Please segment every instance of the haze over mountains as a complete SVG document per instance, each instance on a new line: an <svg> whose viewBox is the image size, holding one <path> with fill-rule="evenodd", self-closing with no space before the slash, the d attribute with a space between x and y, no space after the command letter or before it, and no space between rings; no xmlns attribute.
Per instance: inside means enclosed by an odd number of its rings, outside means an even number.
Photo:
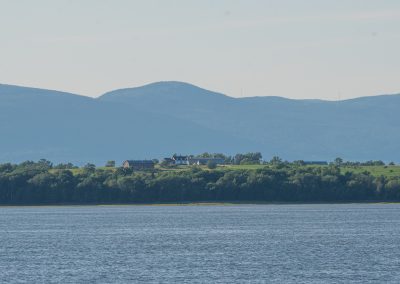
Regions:
<svg viewBox="0 0 400 284"><path fill-rule="evenodd" d="M369 160L400 161L400 95L389 95L361 98L343 101L297 100L274 97L233 98L182 82L159 82L136 88L121 89L109 92L95 99L68 93L0 84L0 162L18 162L23 160L44 158L57 162L72 162L80 164L87 162L103 163L108 160L159 158L175 153L194 154L205 152L222 152L228 154L260 150L266 160L276 155L289 160L332 160L337 157L352 160Z"/></svg>

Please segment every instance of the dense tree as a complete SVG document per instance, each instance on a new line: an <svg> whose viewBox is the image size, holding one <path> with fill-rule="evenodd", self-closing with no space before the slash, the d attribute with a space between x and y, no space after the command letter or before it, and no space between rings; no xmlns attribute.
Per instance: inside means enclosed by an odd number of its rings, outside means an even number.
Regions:
<svg viewBox="0 0 400 284"><path fill-rule="evenodd" d="M278 167L274 165L267 165L255 170L234 169L219 167L214 170L204 170L199 167L189 167L185 170L169 170L157 169L147 172L138 172L131 169L120 168L114 169L101 169L89 164L78 170L60 169L52 168L51 163L44 160L37 162L28 161L17 165L9 164L0 164L0 204L51 204L74 203L117 203L170 202L201 201L252 201L275 202L322 202L345 201L400 201L400 176L374 176L367 172L343 172L343 168L333 165L322 167L315 167L303 166L298 163L290 163L284 162L284 167Z"/></svg>
<svg viewBox="0 0 400 284"><path fill-rule="evenodd" d="M336 157L333 163L333 164L337 166L341 166L343 163L343 159L339 157L337 157L337 159Z"/></svg>
<svg viewBox="0 0 400 284"><path fill-rule="evenodd" d="M293 164L298 166L302 166L306 165L305 161L303 160L297 160L293 162Z"/></svg>
<svg viewBox="0 0 400 284"><path fill-rule="evenodd" d="M94 173L96 169L96 166L94 164L88 163L86 164L85 164L83 168L86 173Z"/></svg>
<svg viewBox="0 0 400 284"><path fill-rule="evenodd" d="M260 163L262 159L262 154L259 152L253 152L255 153L249 152L251 153L241 154L236 154L234 159L234 163L237 164L243 164L241 165L250 164L260 164Z"/></svg>
<svg viewBox="0 0 400 284"><path fill-rule="evenodd" d="M116 163L114 160L110 160L106 162L105 167L115 167Z"/></svg>
<svg viewBox="0 0 400 284"><path fill-rule="evenodd" d="M207 162L207 168L210 169L214 169L218 166L217 165L214 161L211 160Z"/></svg>
<svg viewBox="0 0 400 284"><path fill-rule="evenodd" d="M52 167L55 169L70 169L77 168L79 167L75 166L71 163L62 163L58 164Z"/></svg>

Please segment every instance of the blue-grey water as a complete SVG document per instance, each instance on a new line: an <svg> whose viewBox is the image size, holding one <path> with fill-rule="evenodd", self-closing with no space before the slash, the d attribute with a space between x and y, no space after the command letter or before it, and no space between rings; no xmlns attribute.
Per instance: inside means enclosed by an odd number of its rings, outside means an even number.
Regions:
<svg viewBox="0 0 400 284"><path fill-rule="evenodd" d="M0 283L129 283L140 282L173 283L341 283L400 283L400 204L344 204L338 205L245 205L223 206L120 206L0 207Z"/></svg>

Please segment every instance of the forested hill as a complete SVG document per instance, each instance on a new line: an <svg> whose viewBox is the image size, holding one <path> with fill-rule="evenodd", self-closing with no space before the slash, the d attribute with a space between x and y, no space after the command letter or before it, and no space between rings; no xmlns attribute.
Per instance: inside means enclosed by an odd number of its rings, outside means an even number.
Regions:
<svg viewBox="0 0 400 284"><path fill-rule="evenodd" d="M0 162L16 162L46 158L56 162L69 161L80 164L91 161L100 164L111 159L119 161L129 159L160 158L174 153L195 154L206 152L221 152L233 155L242 152L260 151L266 159L276 155L288 160L332 160L338 156L348 160L380 160L400 162L400 111L400 95L376 96L335 102L316 100L293 100L277 97L234 98L180 82L159 82L136 88L123 89L110 92L96 99L61 92L6 85L0 85Z"/></svg>

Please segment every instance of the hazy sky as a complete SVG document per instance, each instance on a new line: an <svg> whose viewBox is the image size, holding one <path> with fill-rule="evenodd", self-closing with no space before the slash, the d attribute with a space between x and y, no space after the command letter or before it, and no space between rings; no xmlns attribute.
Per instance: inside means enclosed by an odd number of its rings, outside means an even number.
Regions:
<svg viewBox="0 0 400 284"><path fill-rule="evenodd" d="M112 89L137 86L156 81L176 80L188 82L233 96L264 96L269 95L300 98L342 99L361 96L400 92L400 0L292 0L261 1L189 0L176 1L90 0L0 0L0 82L68 91L90 96L97 96Z"/></svg>

